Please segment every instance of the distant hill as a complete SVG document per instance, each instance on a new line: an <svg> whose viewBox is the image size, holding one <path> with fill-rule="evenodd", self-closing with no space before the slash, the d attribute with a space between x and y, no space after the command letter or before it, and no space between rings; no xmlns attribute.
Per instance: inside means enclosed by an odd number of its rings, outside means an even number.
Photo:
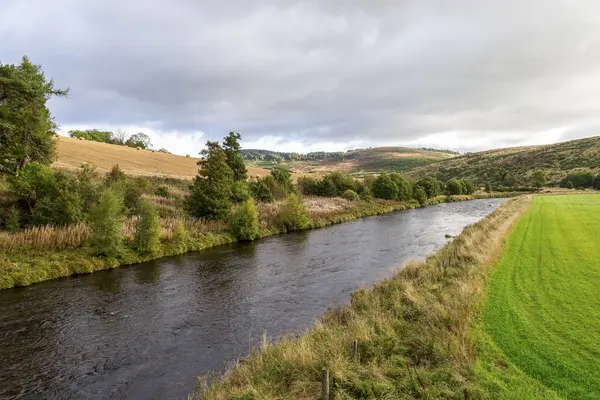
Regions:
<svg viewBox="0 0 600 400"><path fill-rule="evenodd" d="M180 156L149 150L139 150L129 147L58 136L56 140L57 160L53 163L53 167L74 170L84 163L95 165L100 172L107 172L117 163L125 173L134 175L170 177L181 179L191 179L197 174L198 168L197 164L198 158ZM248 176L264 176L270 174L269 170L248 166Z"/></svg>
<svg viewBox="0 0 600 400"><path fill-rule="evenodd" d="M425 166L411 169L406 174L414 178L427 175L431 175L445 181L454 177L471 179L480 182L487 181L504 184L514 181L518 184L528 184L534 171L540 169L546 172L549 183L556 183L563 179L568 173L584 169L590 169L596 172L600 172L600 136L547 145L509 148L472 153L444 160Z"/></svg>
<svg viewBox="0 0 600 400"><path fill-rule="evenodd" d="M426 165L457 156L457 153L444 150L407 148L403 147L377 147L379 148L360 149L343 152L316 152L305 154L277 152L266 150L242 150L242 154L248 163L255 166L269 169L275 167L283 167L299 173L323 174L333 172L341 172L359 175L387 171L403 172L413 168Z"/></svg>

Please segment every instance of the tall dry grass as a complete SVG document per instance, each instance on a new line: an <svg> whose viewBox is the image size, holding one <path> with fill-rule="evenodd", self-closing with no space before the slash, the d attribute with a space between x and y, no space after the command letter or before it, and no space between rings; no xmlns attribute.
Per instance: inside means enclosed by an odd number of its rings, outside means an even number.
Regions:
<svg viewBox="0 0 600 400"><path fill-rule="evenodd" d="M314 399L320 396L322 368L330 370L332 398L346 399L353 398L400 399L419 398L489 398L480 382L475 381L473 371L477 355L476 347L468 331L473 316L480 308L486 273L500 254L504 238L513 224L530 203L530 196L508 200L485 219L465 229L461 235L426 261L409 265L392 278L378 283L371 288L355 292L349 305L331 310L304 335L283 337L276 345L265 344L235 366L209 388L200 385L193 397L206 400L245 399Z"/></svg>

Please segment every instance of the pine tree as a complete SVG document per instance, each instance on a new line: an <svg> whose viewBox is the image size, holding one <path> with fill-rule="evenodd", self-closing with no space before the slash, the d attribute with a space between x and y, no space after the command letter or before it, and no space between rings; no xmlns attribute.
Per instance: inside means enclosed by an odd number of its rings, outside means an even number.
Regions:
<svg viewBox="0 0 600 400"><path fill-rule="evenodd" d="M247 171L244 160L239 151L241 147L239 143L241 136L239 132L230 132L224 139L223 144L223 148L227 157L227 162L233 173L233 177L234 181L244 181L247 177Z"/></svg>

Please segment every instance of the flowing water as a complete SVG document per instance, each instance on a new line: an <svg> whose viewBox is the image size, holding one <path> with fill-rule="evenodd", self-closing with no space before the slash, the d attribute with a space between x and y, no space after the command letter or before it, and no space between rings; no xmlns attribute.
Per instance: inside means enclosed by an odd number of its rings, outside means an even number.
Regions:
<svg viewBox="0 0 600 400"><path fill-rule="evenodd" d="M88 275L50 281L25 288L0 291L0 399L182 399L193 390L197 376L224 369L236 358L245 356L265 332L271 337L307 328L330 306L347 302L352 290L390 276L402 264L431 254L447 242L446 234L457 235L465 226L480 220L498 207L502 199L491 199L447 204L362 219L326 228L267 238L253 243L237 244Z"/></svg>

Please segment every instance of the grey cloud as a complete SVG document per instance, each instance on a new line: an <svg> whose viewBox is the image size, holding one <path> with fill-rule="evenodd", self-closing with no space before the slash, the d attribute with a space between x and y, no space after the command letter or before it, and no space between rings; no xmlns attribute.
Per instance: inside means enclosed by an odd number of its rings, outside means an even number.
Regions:
<svg viewBox="0 0 600 400"><path fill-rule="evenodd" d="M230 129L240 130L249 141L266 136L306 143L335 142L341 146L359 140L371 145L415 142L430 135L448 132L458 133L462 144L488 134L487 147L529 142L531 135L557 128L595 133L600 124L597 112L600 100L600 3L591 0L574 3L564 0L431 1L359 0L254 1L132 0L79 1L9 0L0 19L0 41L3 45L3 62L27 54L61 85L71 87L71 99L52 102L52 109L60 125L122 125L149 126L162 132L206 132L208 138L220 137Z"/></svg>

